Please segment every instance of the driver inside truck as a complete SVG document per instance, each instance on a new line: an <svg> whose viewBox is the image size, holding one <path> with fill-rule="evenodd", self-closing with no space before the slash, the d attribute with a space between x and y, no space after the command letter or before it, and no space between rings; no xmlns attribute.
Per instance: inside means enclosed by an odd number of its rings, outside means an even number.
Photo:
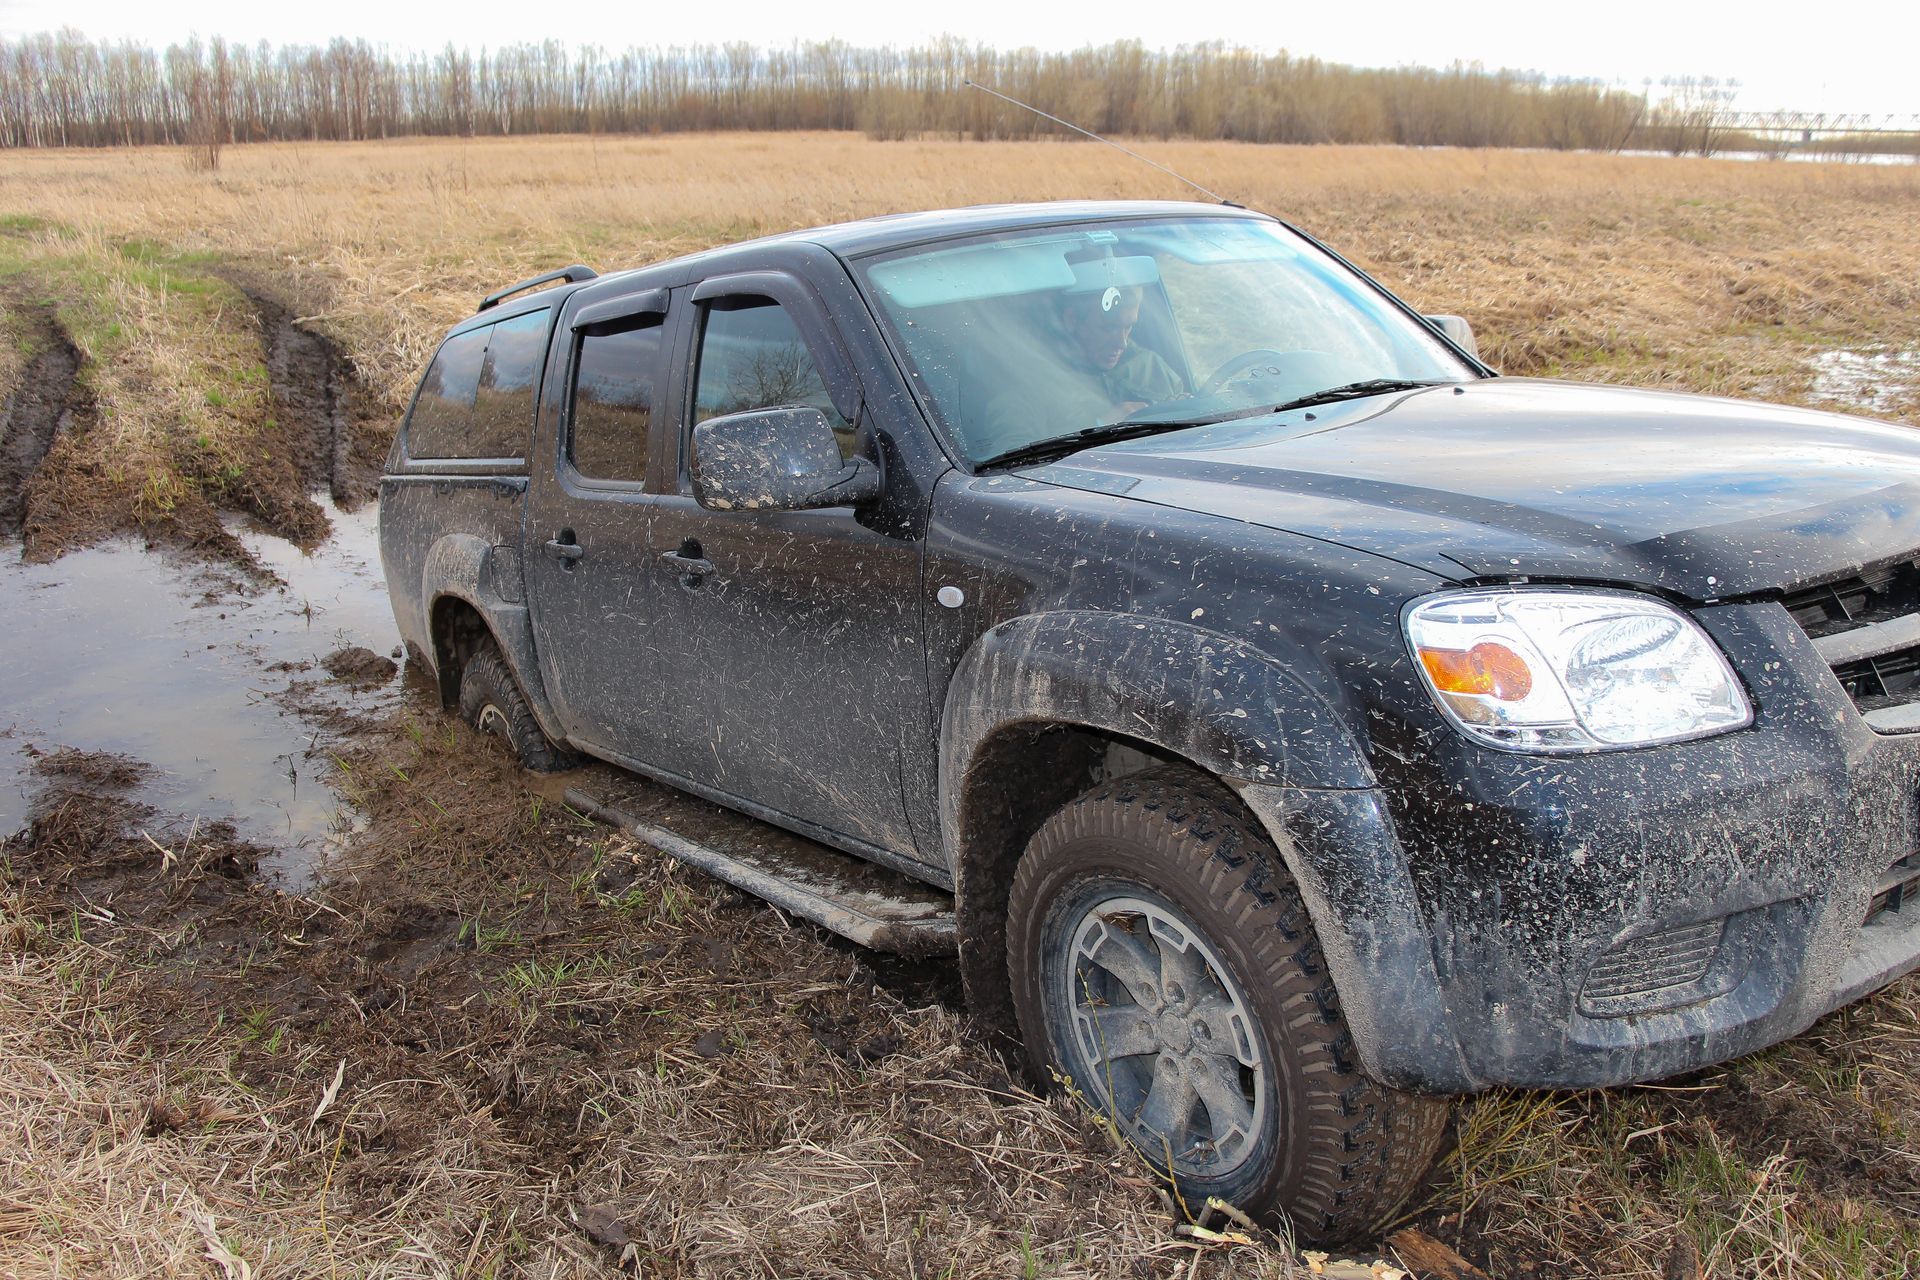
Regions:
<svg viewBox="0 0 1920 1280"><path fill-rule="evenodd" d="M1137 411L1182 394L1186 390L1180 377L1160 354L1132 340L1141 313L1142 289L1129 265L1142 260L1083 253L1078 259L1068 257L1074 281L1052 295L1040 335L1023 367L1011 371L1007 383L988 401L981 425L986 440L973 443L987 453L1030 441L1124 419Z"/></svg>

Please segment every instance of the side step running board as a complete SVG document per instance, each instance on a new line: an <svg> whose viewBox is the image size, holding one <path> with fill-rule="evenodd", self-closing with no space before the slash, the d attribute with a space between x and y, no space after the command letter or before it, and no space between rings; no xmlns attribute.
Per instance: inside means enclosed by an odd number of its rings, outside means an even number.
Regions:
<svg viewBox="0 0 1920 1280"><path fill-rule="evenodd" d="M739 849L730 852L687 838L573 787L565 791L565 802L582 812L722 881L871 949L916 956L951 955L957 950L951 894L852 856L790 836L784 841L741 840ZM763 831L773 831L749 817L728 815ZM805 854L794 853L793 845L804 845ZM789 845L782 853L773 844Z"/></svg>

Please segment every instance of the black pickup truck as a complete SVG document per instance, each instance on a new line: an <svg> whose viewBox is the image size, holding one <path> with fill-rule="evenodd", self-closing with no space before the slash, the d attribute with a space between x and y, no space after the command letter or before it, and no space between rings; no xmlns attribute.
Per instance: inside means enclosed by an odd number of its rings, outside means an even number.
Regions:
<svg viewBox="0 0 1920 1280"><path fill-rule="evenodd" d="M1327 1239L1376 1224L1428 1171L1453 1097L1493 1086L1597 1086L1669 1076L1770 1045L1920 962L1920 439L1900 427L1761 404L1495 376L1453 317L1423 317L1309 236L1263 215L1209 205L1086 202L897 216L778 236L605 277L577 266L491 296L447 337L426 373L382 480L381 549L400 630L449 703L542 769L589 755L715 803L826 857L807 866L754 856L768 841L675 831L582 793L579 803L683 858L870 945L957 952L974 1014L1106 1115L1195 1202L1214 1194Z"/></svg>

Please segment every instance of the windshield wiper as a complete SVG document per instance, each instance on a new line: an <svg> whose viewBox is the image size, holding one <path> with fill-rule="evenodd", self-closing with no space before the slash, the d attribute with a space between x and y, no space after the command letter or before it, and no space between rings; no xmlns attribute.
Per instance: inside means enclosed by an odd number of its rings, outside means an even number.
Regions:
<svg viewBox="0 0 1920 1280"><path fill-rule="evenodd" d="M1318 391L1276 406L1259 405L1216 414L1173 419L1131 419L1101 424L1061 436L1047 438L1008 450L975 464L979 467L1028 464L1052 461L1087 448L1170 431L1205 426L1394 391L1412 390L1452 383L1450 379L1420 380L1379 378L1354 382Z"/></svg>
<svg viewBox="0 0 1920 1280"><path fill-rule="evenodd" d="M1120 421L1097 425L1061 436L1048 438L1013 448L992 456L976 464L980 467L1048 462L1099 444L1111 443L1196 426L1210 425L1221 419L1208 418L1168 421Z"/></svg>
<svg viewBox="0 0 1920 1280"><path fill-rule="evenodd" d="M1413 390L1449 384L1455 380L1447 379L1414 380L1410 379L1376 378L1353 382L1325 389L1273 406L1268 412L1279 412L1354 399L1387 392Z"/></svg>

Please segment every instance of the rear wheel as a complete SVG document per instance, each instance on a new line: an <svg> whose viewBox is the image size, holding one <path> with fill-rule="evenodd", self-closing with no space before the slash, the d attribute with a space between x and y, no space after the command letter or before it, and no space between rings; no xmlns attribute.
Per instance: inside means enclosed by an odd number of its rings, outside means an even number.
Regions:
<svg viewBox="0 0 1920 1280"><path fill-rule="evenodd" d="M481 733L499 738L526 768L538 772L556 772L573 766L573 756L549 741L540 728L503 657L490 641L473 653L462 672L458 704L462 718Z"/></svg>
<svg viewBox="0 0 1920 1280"><path fill-rule="evenodd" d="M1437 1152L1448 1114L1448 1104L1390 1089L1362 1075L1304 904L1271 843L1244 816L1231 792L1185 769L1159 769L1097 786L1055 813L1033 836L1009 895L1009 972L1023 1035L1038 1068L1055 1070L1173 1182L1194 1214L1210 1195L1269 1218L1283 1213L1307 1238L1338 1240L1379 1225L1424 1178Z"/></svg>

